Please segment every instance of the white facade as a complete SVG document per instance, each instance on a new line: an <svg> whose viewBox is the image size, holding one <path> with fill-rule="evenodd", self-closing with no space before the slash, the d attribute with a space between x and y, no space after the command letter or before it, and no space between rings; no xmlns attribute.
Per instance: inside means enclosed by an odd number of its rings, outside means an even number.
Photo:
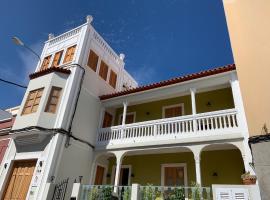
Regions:
<svg viewBox="0 0 270 200"><path fill-rule="evenodd" d="M99 123L100 102L98 96L122 90L124 84L130 87L137 87L136 81L125 71L124 66L123 56L118 56L96 31L91 24L92 19L88 15L86 23L57 37L50 36L49 40L45 42L45 45L41 55L42 60L49 55L53 55L57 52L63 50L63 55L60 62L60 66L71 71L71 73L67 74L59 72L48 73L38 77L34 78L30 81L12 129L11 137L13 138L8 148L3 162L5 163L0 170L1 175L0 180L1 195L3 195L9 180L10 174L15 161L26 160L36 160L37 162L27 196L27 199L46 199L49 191L47 182L57 182L68 177L73 184L74 178L78 180L80 175L84 176L82 181L86 183L89 179L93 149L96 139L97 124ZM23 114L23 109L28 96L29 92L44 87L37 111L29 114ZM50 93L52 87L58 87L62 89L60 99L55 113L44 112ZM90 49L95 51L99 57L97 72L95 72L87 66L88 57ZM62 64L67 48L76 44L76 50L72 62ZM108 75L106 81L101 78L98 73L101 60L105 62L109 67ZM117 82L115 90L109 83L109 73L112 69L117 75ZM38 63L35 73L40 71L41 63ZM67 191L70 193L71 189L70 183ZM71 134L76 137L67 137L67 134ZM49 67L53 61L51 58Z"/></svg>
<svg viewBox="0 0 270 200"><path fill-rule="evenodd" d="M11 134L12 140L3 161L5 164L0 167L0 195L4 194L14 162L22 160L36 160L37 164L28 190L27 199L46 199L53 192L48 183L56 183L68 177L71 183L82 175L82 183L87 184L93 183L97 160L102 164L107 165L107 161L100 159L100 155L110 153L115 155L117 164L114 184L118 186L122 159L125 154L147 151L154 152L163 148L164 152L174 148L188 148L193 152L196 165L196 181L201 184L200 165L200 152L210 144L230 144L236 146L240 151L243 158L246 171L252 171L248 163L252 161L251 154L247 145L248 133L242 99L236 72L232 71L168 86L121 96L101 101L99 96L124 90L130 88L137 87L137 83L124 68L124 55L118 56L94 29L91 24L92 18L88 15L86 23L57 37L52 36L45 43L41 58L52 55L63 49L65 55L67 48L77 44L73 62L63 64L64 55L62 56L59 67L70 70L70 73L52 72L34 78L30 81L15 121ZM134 123L126 125L125 120L128 106L187 94L191 95L192 107L192 115L173 118ZM231 87L235 108L233 109L200 114L196 114L196 102L195 93L212 90L226 87ZM105 109L115 113L115 109L123 106L122 125L105 128L101 128ZM28 96L29 92L44 87L37 111L29 114L23 114L23 109ZM51 114L45 111L52 87L58 87L62 89L56 112ZM109 83L109 74L105 80L98 76L101 60L109 66L109 71L113 70L117 75L117 82L115 90ZM96 73L87 65L90 49L94 51L99 57ZM222 123L223 128L213 129L222 117L230 120L228 128ZM173 130L162 132L162 126L171 126L171 124L186 128L177 131ZM204 120L210 121L212 128L196 129L198 123L204 123ZM72 184L69 184L67 189L66 200L70 197ZM36 74L40 71L41 63L37 63ZM144 135L138 136L138 132L144 130Z"/></svg>

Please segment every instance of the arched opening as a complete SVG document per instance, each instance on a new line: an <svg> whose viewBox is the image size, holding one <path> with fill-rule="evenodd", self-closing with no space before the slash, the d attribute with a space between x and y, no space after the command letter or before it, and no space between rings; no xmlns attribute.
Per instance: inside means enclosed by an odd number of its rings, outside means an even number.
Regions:
<svg viewBox="0 0 270 200"><path fill-rule="evenodd" d="M115 158L115 155L112 153L104 153L106 154L102 154L96 157L93 168L92 184L97 185L106 185L108 181L107 180L109 177L109 167L110 159Z"/></svg>
<svg viewBox="0 0 270 200"><path fill-rule="evenodd" d="M194 157L192 152L189 148L183 147L176 147L172 148L165 148L151 149L135 150L129 151L124 155L122 160L121 167L119 185L130 185L133 183L137 183L143 186L151 185L160 186L173 186L177 185L186 186L190 186L196 179L195 170L195 166ZM113 184L115 176L116 160L115 156L109 158L108 173L107 184Z"/></svg>
<svg viewBox="0 0 270 200"><path fill-rule="evenodd" d="M210 186L213 184L242 184L241 178L241 174L243 174L245 170L243 161L241 153L239 149L235 146L231 144L212 144L203 148L201 152L201 164L202 186Z"/></svg>

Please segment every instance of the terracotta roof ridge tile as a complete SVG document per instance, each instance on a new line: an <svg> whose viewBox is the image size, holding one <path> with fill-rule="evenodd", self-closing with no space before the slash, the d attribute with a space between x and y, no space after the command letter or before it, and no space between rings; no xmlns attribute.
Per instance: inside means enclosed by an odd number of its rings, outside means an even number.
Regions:
<svg viewBox="0 0 270 200"><path fill-rule="evenodd" d="M29 75L29 78L32 79L48 74L52 72L58 72L68 74L69 74L72 72L68 69L67 69L60 67L49 67L51 68L44 69L33 73Z"/></svg>
<svg viewBox="0 0 270 200"><path fill-rule="evenodd" d="M120 96L134 93L152 89L162 87L169 85L172 85L178 83L187 81L195 79L209 76L234 70L236 69L236 68L235 64L230 64L228 65L227 65L215 68L205 70L194 73L189 74L178 77L176 77L166 80L153 83L146 85L139 86L135 88L133 88L126 90L113 93L109 94L102 95L99 97L101 101L102 100Z"/></svg>

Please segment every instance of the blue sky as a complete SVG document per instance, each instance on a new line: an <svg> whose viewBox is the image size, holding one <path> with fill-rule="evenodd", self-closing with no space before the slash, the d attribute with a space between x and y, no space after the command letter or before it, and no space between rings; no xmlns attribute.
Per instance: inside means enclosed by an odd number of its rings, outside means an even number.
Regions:
<svg viewBox="0 0 270 200"><path fill-rule="evenodd" d="M233 59L227 29L222 2L221 0L116 0L84 0L78 1L64 0L60 1L52 0L41 1L35 0L2 0L0 10L0 22L1 26L0 37L0 78L28 85L28 74L34 71L37 61L36 57L24 49L13 44L11 40L11 36L17 36L39 53L42 51L43 43L47 38L49 33L60 34L85 22L85 16L91 14L94 18L93 24L95 28L113 48L116 52L125 54L126 69L137 79L140 84L146 84L206 69L233 63ZM0 109L20 105L25 90L0 82Z"/></svg>

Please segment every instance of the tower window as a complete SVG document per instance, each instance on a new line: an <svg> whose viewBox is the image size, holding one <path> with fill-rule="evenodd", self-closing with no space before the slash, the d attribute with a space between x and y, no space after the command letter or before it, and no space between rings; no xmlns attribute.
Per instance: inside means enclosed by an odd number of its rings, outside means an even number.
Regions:
<svg viewBox="0 0 270 200"><path fill-rule="evenodd" d="M41 89L34 90L29 92L28 96L25 103L22 113L22 115L27 114L33 113L37 111L42 95L44 88L39 88Z"/></svg>
<svg viewBox="0 0 270 200"><path fill-rule="evenodd" d="M48 56L43 59L43 60L40 70L44 70L48 68L50 62L51 56L51 55Z"/></svg>
<svg viewBox="0 0 270 200"><path fill-rule="evenodd" d="M111 69L110 75L109 84L114 88L116 88L117 78L117 74L112 70Z"/></svg>
<svg viewBox="0 0 270 200"><path fill-rule="evenodd" d="M90 50L90 51L87 64L93 71L96 71L97 70L97 66L99 57L98 56L94 51Z"/></svg>
<svg viewBox="0 0 270 200"><path fill-rule="evenodd" d="M105 62L101 61L101 63L99 73L100 77L106 81L107 79L108 70L108 66Z"/></svg>
<svg viewBox="0 0 270 200"><path fill-rule="evenodd" d="M52 87L49 98L48 97L48 101L46 107L45 112L54 113L56 112L57 106L59 101L62 88L56 87Z"/></svg>
<svg viewBox="0 0 270 200"><path fill-rule="evenodd" d="M52 67L56 67L59 66L62 56L63 52L63 51L64 50L60 51L56 53L55 53L52 64Z"/></svg>
<svg viewBox="0 0 270 200"><path fill-rule="evenodd" d="M75 53L76 47L76 45L69 47L66 52L64 60L64 63L71 62L73 59Z"/></svg>

